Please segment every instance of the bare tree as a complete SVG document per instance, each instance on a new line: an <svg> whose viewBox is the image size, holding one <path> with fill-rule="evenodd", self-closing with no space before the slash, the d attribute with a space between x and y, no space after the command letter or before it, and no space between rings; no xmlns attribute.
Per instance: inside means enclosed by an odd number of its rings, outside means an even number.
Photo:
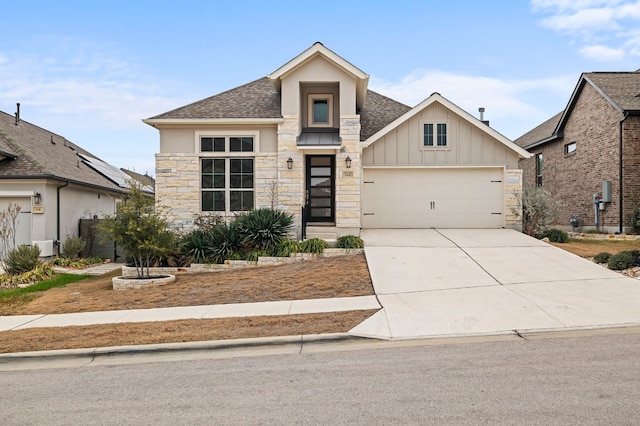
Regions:
<svg viewBox="0 0 640 426"><path fill-rule="evenodd" d="M18 218L21 208L18 204L10 203L7 208L7 209L0 211L0 265L4 267L8 253L16 247L16 233L19 222Z"/></svg>

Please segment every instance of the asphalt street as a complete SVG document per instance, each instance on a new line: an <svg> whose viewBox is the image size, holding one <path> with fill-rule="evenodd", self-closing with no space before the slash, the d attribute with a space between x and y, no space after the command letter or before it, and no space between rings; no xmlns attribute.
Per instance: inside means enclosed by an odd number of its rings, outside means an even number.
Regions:
<svg viewBox="0 0 640 426"><path fill-rule="evenodd" d="M191 425L200 424L542 424L547 425L636 424L640 415L640 359L640 334L637 329L604 331L576 338L575 334L543 335L494 337L485 340L457 339L442 341L387 342L370 345L359 343L323 346L281 354L260 352L227 354L219 359L180 359L179 354L173 354L174 362L151 355L131 363L114 359L111 365L1 372L0 422L4 425L145 424Z"/></svg>

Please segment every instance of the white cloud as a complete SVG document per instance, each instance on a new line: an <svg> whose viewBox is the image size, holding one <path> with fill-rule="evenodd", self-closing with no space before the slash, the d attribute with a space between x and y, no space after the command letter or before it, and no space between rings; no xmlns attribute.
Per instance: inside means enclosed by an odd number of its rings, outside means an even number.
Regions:
<svg viewBox="0 0 640 426"><path fill-rule="evenodd" d="M624 58L625 54L624 49L618 49L600 45L595 45L589 46L580 49L579 53L583 56L587 58L602 62L606 62L620 60Z"/></svg>
<svg viewBox="0 0 640 426"><path fill-rule="evenodd" d="M177 85L156 81L143 74L109 48L71 39L49 40L55 50L43 57L35 53L5 52L0 61L0 105L22 102L26 107L33 106L48 114L84 116L90 118L91 123L83 123L87 125L106 124L120 128L129 128L140 125L141 119L163 112L184 103L183 95L174 90L166 89Z"/></svg>
<svg viewBox="0 0 640 426"><path fill-rule="evenodd" d="M434 92L437 92L472 115L478 117L478 107L486 107L485 118L489 119L495 129L509 137L516 138L563 109L576 81L576 76L569 76L530 80L501 80L496 78L450 73L438 70L424 70L414 72L397 82L389 82L372 77L370 84L371 89L413 107ZM547 105L542 108L536 105Z"/></svg>
<svg viewBox="0 0 640 426"><path fill-rule="evenodd" d="M598 61L623 61L628 55L639 55L638 41L635 29L640 25L640 0L532 0L533 11L546 16L540 23L545 27L558 32L571 35L579 40L582 45L578 51L585 58Z"/></svg>

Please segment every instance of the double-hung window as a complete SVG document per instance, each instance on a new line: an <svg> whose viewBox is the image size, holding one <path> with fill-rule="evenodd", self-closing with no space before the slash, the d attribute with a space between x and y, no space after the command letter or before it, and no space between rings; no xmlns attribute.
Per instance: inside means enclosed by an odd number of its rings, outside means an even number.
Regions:
<svg viewBox="0 0 640 426"><path fill-rule="evenodd" d="M199 137L201 189L201 210L220 212L227 214L234 212L254 209L255 167L255 160L253 156L255 148L255 140L253 136L203 136Z"/></svg>
<svg viewBox="0 0 640 426"><path fill-rule="evenodd" d="M437 147L447 147L448 142L447 139L448 135L447 130L447 126L448 127L446 122L427 122L422 124L423 147L428 148Z"/></svg>

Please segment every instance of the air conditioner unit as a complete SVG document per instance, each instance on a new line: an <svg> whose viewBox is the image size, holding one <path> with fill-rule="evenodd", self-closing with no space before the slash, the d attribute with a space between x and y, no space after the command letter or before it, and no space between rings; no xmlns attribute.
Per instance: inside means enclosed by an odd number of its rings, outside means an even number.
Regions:
<svg viewBox="0 0 640 426"><path fill-rule="evenodd" d="M52 240L46 240L44 241L32 241L32 246L36 245L37 244L41 251L40 257L47 257L54 256L54 241Z"/></svg>

